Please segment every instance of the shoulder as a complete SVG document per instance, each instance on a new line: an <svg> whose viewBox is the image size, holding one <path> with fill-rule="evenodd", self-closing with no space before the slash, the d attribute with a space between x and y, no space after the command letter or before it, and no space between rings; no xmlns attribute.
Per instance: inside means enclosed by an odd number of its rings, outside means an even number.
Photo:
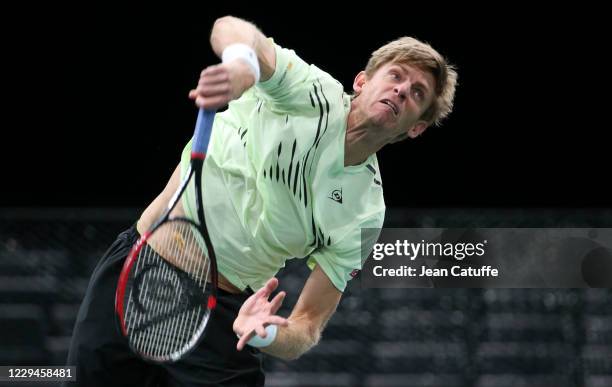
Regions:
<svg viewBox="0 0 612 387"><path fill-rule="evenodd" d="M294 90L306 90L316 86L320 89L324 89L335 94L341 94L343 90L342 84L331 75L314 64L309 63L303 59L292 49L286 48L274 43L276 59L276 65L274 73L268 80L257 83L257 89L269 94L287 94Z"/></svg>

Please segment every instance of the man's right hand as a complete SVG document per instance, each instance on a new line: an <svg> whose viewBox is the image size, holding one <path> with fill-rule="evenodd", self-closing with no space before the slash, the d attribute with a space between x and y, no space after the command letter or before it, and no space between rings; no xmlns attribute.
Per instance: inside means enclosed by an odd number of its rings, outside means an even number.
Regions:
<svg viewBox="0 0 612 387"><path fill-rule="evenodd" d="M248 64L239 59L226 63L210 66L202 71L200 77L197 87L189 92L189 98L195 101L198 107L212 110L216 110L227 105L230 101L238 98L249 88L254 84L255 78Z"/></svg>

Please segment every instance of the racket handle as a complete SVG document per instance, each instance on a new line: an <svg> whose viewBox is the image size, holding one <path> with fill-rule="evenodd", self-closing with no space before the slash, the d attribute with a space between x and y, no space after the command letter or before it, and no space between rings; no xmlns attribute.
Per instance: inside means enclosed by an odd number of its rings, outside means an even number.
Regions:
<svg viewBox="0 0 612 387"><path fill-rule="evenodd" d="M198 114L192 146L192 157L203 158L207 150L209 142L216 111L203 109L201 107Z"/></svg>

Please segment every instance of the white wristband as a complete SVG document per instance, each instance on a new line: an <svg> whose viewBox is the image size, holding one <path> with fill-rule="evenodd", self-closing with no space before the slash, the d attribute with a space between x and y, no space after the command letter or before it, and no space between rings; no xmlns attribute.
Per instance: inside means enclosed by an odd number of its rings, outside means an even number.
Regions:
<svg viewBox="0 0 612 387"><path fill-rule="evenodd" d="M227 63L236 59L241 59L248 64L255 78L255 83L259 82L260 76L260 71L258 58L254 50L249 46L245 44L241 43L236 43L228 45L223 51L222 56L222 62Z"/></svg>
<svg viewBox="0 0 612 387"><path fill-rule="evenodd" d="M266 327L267 336L264 339L256 334L247 342L248 345L259 348L269 346L273 342L276 337L277 333L277 325L272 324Z"/></svg>

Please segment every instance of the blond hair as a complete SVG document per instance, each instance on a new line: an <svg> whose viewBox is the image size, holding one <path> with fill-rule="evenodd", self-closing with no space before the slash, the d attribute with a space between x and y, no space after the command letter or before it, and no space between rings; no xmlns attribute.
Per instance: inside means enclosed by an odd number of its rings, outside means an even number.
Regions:
<svg viewBox="0 0 612 387"><path fill-rule="evenodd" d="M431 104L420 118L439 127L441 121L449 115L452 110L455 91L457 83L457 73L455 67L447 62L448 61L428 44L411 37L401 37L381 47L373 52L367 64L365 71L366 75L370 78L383 64L395 62L403 63L415 66L424 71L430 71L436 80L435 97Z"/></svg>

